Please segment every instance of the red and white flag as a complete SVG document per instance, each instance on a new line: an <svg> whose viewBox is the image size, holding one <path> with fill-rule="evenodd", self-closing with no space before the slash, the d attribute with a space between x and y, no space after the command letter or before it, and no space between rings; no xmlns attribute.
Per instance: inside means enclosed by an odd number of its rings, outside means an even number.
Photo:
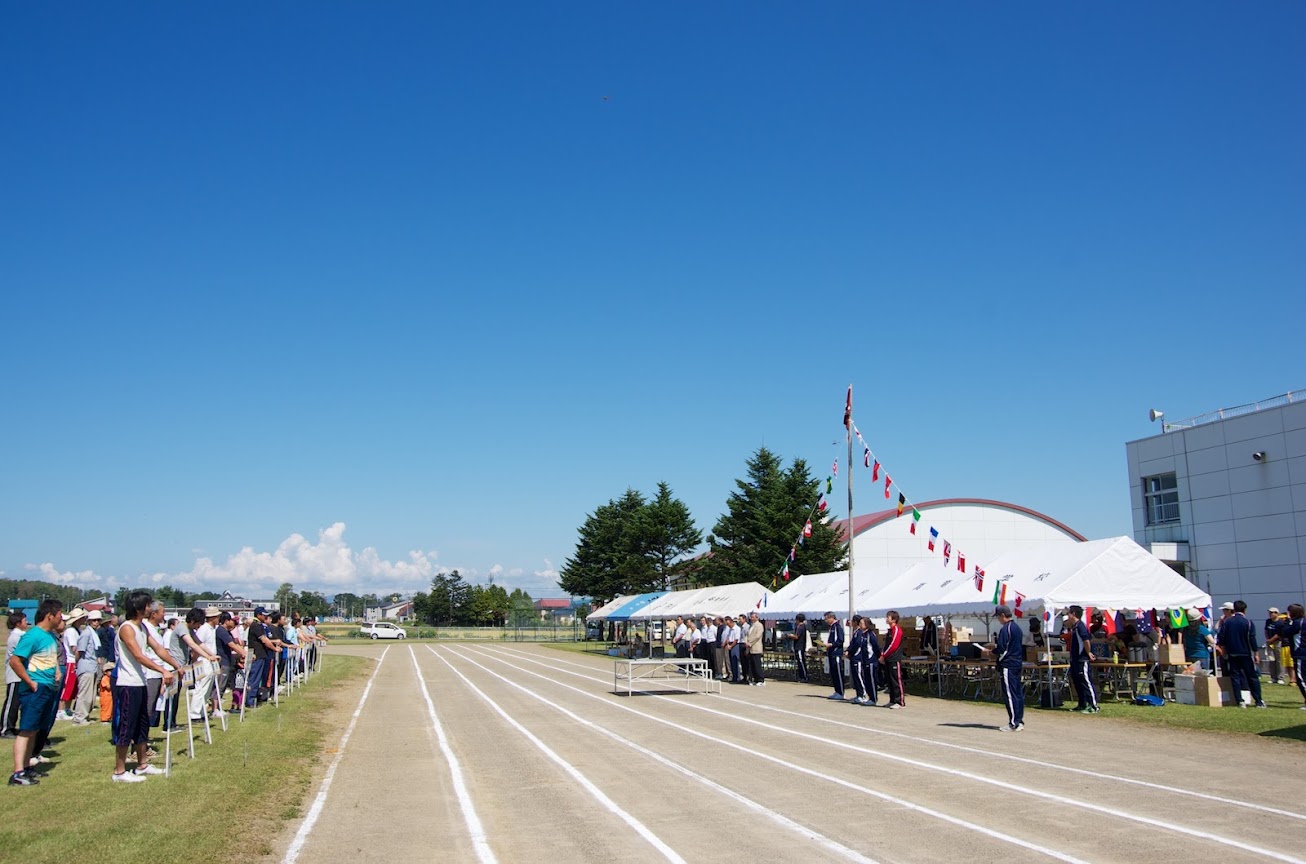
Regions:
<svg viewBox="0 0 1306 864"><path fill-rule="evenodd" d="M886 499L890 498L890 489L892 482L890 477L886 472L885 481L884 495Z"/></svg>

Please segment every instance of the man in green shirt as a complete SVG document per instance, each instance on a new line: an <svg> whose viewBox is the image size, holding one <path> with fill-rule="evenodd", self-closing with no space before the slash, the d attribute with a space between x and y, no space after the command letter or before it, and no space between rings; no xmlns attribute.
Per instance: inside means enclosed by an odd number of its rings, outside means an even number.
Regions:
<svg viewBox="0 0 1306 864"><path fill-rule="evenodd" d="M53 725L63 676L63 647L54 632L62 617L62 602L52 599L42 600L37 612L35 626L30 627L19 641L10 660L10 667L20 678L20 716L17 736L14 741L14 772L7 783L13 786L30 786L38 783L30 767L32 745L37 734Z"/></svg>

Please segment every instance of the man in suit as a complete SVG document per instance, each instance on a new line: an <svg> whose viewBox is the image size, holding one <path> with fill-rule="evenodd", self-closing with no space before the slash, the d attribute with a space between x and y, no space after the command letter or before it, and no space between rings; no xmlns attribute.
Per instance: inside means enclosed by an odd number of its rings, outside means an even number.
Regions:
<svg viewBox="0 0 1306 864"><path fill-rule="evenodd" d="M834 700L844 700L844 684L842 670L842 660L845 644L844 628L833 612L828 612L823 616L829 629L826 636L826 656L834 691L828 698Z"/></svg>

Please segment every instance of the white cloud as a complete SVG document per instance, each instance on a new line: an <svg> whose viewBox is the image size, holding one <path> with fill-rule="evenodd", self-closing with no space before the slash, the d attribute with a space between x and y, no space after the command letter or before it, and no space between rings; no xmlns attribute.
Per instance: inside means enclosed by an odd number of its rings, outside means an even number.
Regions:
<svg viewBox="0 0 1306 864"><path fill-rule="evenodd" d="M346 524L339 521L319 531L314 541L298 533L291 534L272 551L258 551L248 546L220 561L202 554L188 571L158 572L113 578L111 583L93 571L61 572L51 563L25 565L27 570L39 572L31 578L86 588L109 587L125 584L130 587L167 585L192 591L228 591L251 598L269 598L282 583L289 582L298 590L317 590L329 595L342 592L387 594L391 592L410 593L428 589L433 576L457 569L467 582L480 583L486 575L509 590L519 587L536 597L559 596L558 573L549 559L544 559L544 568L529 572L495 563L484 574L476 567L452 567L439 564L436 550L412 550L403 558L393 561L382 558L373 546L354 551L345 539Z"/></svg>
<svg viewBox="0 0 1306 864"><path fill-rule="evenodd" d="M101 576L90 570L60 572L50 561L38 565L27 563L24 569L35 572L32 578L56 584L74 586L81 588L90 588L98 586L103 581Z"/></svg>

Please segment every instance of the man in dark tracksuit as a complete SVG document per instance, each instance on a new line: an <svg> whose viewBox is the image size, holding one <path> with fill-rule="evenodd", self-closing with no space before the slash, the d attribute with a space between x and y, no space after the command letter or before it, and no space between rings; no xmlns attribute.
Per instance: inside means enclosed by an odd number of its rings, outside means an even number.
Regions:
<svg viewBox="0 0 1306 864"><path fill-rule="evenodd" d="M1067 609L1066 622L1069 633L1070 676L1078 698L1078 704L1075 710L1081 713L1095 714L1100 710L1091 678L1091 667L1090 634L1082 619L1084 609L1076 604Z"/></svg>
<svg viewBox="0 0 1306 864"><path fill-rule="evenodd" d="M805 614L799 613L795 620L795 631L791 634L786 634L789 639L794 640L795 667L798 680L804 683L808 681L808 676L806 664L806 654L808 635Z"/></svg>
<svg viewBox="0 0 1306 864"><path fill-rule="evenodd" d="M839 700L844 699L844 684L842 670L842 661L844 649L844 629L833 612L827 612L824 617L829 630L826 636L826 652L831 680L835 691L827 698Z"/></svg>
<svg viewBox="0 0 1306 864"><path fill-rule="evenodd" d="M853 701L857 704L863 704L865 700L865 683L864 665L867 659L866 634L861 627L861 616L855 614L851 620L846 654L850 662L851 675L856 695Z"/></svg>
<svg viewBox="0 0 1306 864"><path fill-rule="evenodd" d="M1242 700L1242 692L1249 690L1257 708L1266 707L1262 697L1259 675L1255 659L1258 649L1255 627L1245 615L1247 606L1243 600L1236 600L1234 604L1234 614L1224 622L1220 629L1217 641L1217 651L1225 660L1226 666L1233 680L1233 685L1240 707L1248 707Z"/></svg>
<svg viewBox="0 0 1306 864"><path fill-rule="evenodd" d="M1303 678L1303 671L1306 671L1306 609L1300 604L1293 603L1286 608L1289 618L1288 622L1280 622L1278 633L1280 644L1289 647L1294 666L1296 683L1302 696L1306 701L1306 682ZM1306 703L1301 708L1306 711Z"/></svg>
<svg viewBox="0 0 1306 864"><path fill-rule="evenodd" d="M868 659L866 672L868 692L866 705L878 706L878 689L882 684L882 671L879 662L882 652L878 634L871 626L869 618L863 618L863 624L867 629L867 639Z"/></svg>
<svg viewBox="0 0 1306 864"><path fill-rule="evenodd" d="M1023 662L1023 632L1012 616L1011 610L1005 606L997 606L994 615L1002 622L992 652L995 658L1003 697L1010 723L999 731L1020 731L1023 727L1024 698L1021 677Z"/></svg>

